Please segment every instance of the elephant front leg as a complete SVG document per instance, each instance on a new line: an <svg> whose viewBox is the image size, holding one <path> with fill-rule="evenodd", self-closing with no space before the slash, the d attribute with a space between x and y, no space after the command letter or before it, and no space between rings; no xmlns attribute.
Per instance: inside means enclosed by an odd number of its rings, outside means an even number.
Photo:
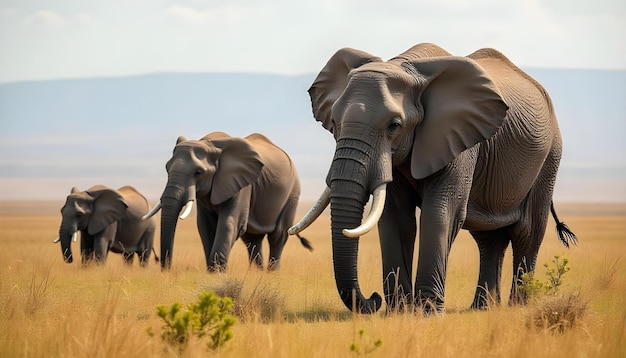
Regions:
<svg viewBox="0 0 626 358"><path fill-rule="evenodd" d="M256 267L263 270L262 240L265 234L257 234L245 233L242 238L246 246L248 252L249 260L249 264L255 264Z"/></svg>
<svg viewBox="0 0 626 358"><path fill-rule="evenodd" d="M197 207L197 225L204 251L207 268L210 272L212 263L211 254L214 244L216 235L216 231L218 223L218 218L217 214L211 212L200 203Z"/></svg>
<svg viewBox="0 0 626 358"><path fill-rule="evenodd" d="M94 255L94 238L88 234L86 230L82 230L81 233L81 264L85 265L89 263L93 259Z"/></svg>
<svg viewBox="0 0 626 358"><path fill-rule="evenodd" d="M384 210L378 225L383 267L383 285L388 311L403 310L405 306L413 304L412 281L412 269L415 240L417 229L415 213L415 203L410 192L403 192L397 183L390 183L387 187L388 193Z"/></svg>
<svg viewBox="0 0 626 358"><path fill-rule="evenodd" d="M220 271L224 271L227 269L228 259L234 243L241 233L243 234L242 224L238 222L239 220L230 216L226 216L220 215L218 218L213 246L207 259L208 268L210 272Z"/></svg>
<svg viewBox="0 0 626 358"><path fill-rule="evenodd" d="M117 223L113 223L107 227L102 231L94 235L93 246L94 244L95 261L101 264L105 263L109 251L112 247L114 243L116 238L117 228Z"/></svg>

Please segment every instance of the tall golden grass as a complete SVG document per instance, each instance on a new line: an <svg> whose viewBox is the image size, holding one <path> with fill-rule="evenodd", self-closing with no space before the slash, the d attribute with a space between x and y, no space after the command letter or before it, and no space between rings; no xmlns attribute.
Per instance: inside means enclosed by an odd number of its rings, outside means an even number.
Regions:
<svg viewBox="0 0 626 358"><path fill-rule="evenodd" d="M286 246L280 271L273 274L248 268L246 250L241 242L236 243L230 258L228 273L207 274L194 218L180 222L175 241L172 270L164 273L153 260L142 270L136 261L132 267L125 266L120 255L111 254L105 265L84 267L77 263L64 264L58 244L53 244L61 218L56 205L4 203L0 208L0 357L177 357L179 352L160 340L158 333L151 337L146 331L160 332L162 323L156 314L157 304L190 303L205 289L239 294L240 309L233 339L215 352L207 352L205 342L193 341L181 356L270 357L343 357L355 355L349 348L353 342L364 348L379 338L384 344L368 353L372 357L416 357L425 356L466 357L626 357L626 212L623 207L570 207L559 213L580 238L579 245L567 250L555 238L552 220L539 255L537 277L543 276L543 265L556 255L569 257L571 270L565 277L561 292L575 292L587 305L587 314L573 327L561 333L527 324L535 307L509 307L505 304L487 311L467 311L474 293L478 270L478 249L468 233L462 232L454 244L450 257L446 291L446 315L426 318L413 314L352 315L341 303L335 288L332 266L328 216L324 216L303 233L314 245L316 251L308 252L293 236ZM382 290L380 252L376 233L370 233L360 239L359 278L364 293ZM509 251L503 276L504 296L508 297L512 266Z"/></svg>

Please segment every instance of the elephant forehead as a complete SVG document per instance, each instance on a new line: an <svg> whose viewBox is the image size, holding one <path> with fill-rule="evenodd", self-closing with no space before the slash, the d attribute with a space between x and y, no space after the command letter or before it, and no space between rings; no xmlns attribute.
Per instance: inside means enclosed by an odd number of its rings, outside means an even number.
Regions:
<svg viewBox="0 0 626 358"><path fill-rule="evenodd" d="M64 212L66 211L80 213L85 213L86 209L93 203L93 198L85 193L81 192L79 193L74 193L68 196L65 204L61 211Z"/></svg>
<svg viewBox="0 0 626 358"><path fill-rule="evenodd" d="M218 153L219 149L209 145L205 142L197 141L186 141L182 142L175 146L174 151L174 155L192 156L196 158L201 159L205 158L211 153Z"/></svg>

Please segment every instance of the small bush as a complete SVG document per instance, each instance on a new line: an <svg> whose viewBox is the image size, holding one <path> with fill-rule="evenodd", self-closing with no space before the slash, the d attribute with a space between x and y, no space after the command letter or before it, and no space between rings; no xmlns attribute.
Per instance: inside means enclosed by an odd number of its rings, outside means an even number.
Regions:
<svg viewBox="0 0 626 358"><path fill-rule="evenodd" d="M228 278L217 287L213 287L213 291L221 295L227 295L233 299L234 306L233 311L234 315L245 321L257 319L267 321L277 319L280 314L285 309L285 298L283 293L277 288L275 284L266 277L259 277L256 283L247 285L244 290L244 280L240 280Z"/></svg>
<svg viewBox="0 0 626 358"><path fill-rule="evenodd" d="M211 349L216 349L229 340L233 338L232 326L236 323L236 319L228 313L233 307L232 299L228 297L221 298L211 291L205 291L199 295L198 301L189 305L184 310L179 302L173 303L169 308L164 305L157 306L157 313L164 321L161 337L167 343L178 346L180 351L184 350L189 340L192 335L200 339L207 337L211 338L207 346Z"/></svg>
<svg viewBox="0 0 626 358"><path fill-rule="evenodd" d="M541 302L539 306L534 310L531 316L531 321L533 326L561 333L573 327L582 319L586 312L587 304L580 299L579 294L575 293L570 293L564 296L550 297Z"/></svg>
<svg viewBox="0 0 626 358"><path fill-rule="evenodd" d="M521 283L518 288L524 293L529 300L532 300L540 297L544 294L556 296L563 283L563 277L571 268L568 266L569 260L556 255L552 259L553 267L546 263L543 265L546 269L546 274L547 278L546 282L542 282L534 277L534 273L528 272L521 275Z"/></svg>
<svg viewBox="0 0 626 358"><path fill-rule="evenodd" d="M524 273L521 277L522 283L519 288L532 301L536 303L536 308L534 308L528 320L527 325L556 332L562 332L575 326L582 318L586 312L587 304L581 300L579 294L575 293L569 293L565 295L559 295L559 291L563 283L563 277L570 269L568 259L555 255L552 261L553 265L545 264L547 280L544 283L537 279L530 273Z"/></svg>
<svg viewBox="0 0 626 358"><path fill-rule="evenodd" d="M374 351L378 348L383 344L382 340L379 338L375 340L367 339L365 336L365 330L361 328L358 332L358 336L355 341L350 344L349 349L355 356L365 356L370 353Z"/></svg>

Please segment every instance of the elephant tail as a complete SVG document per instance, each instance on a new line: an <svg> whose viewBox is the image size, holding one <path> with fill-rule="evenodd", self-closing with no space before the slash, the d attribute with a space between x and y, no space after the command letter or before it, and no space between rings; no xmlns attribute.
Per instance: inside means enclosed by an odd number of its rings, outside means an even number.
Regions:
<svg viewBox="0 0 626 358"><path fill-rule="evenodd" d="M309 240L304 237L303 238L300 234L296 234L296 235L300 240L302 245L310 251L313 251L313 248Z"/></svg>
<svg viewBox="0 0 626 358"><path fill-rule="evenodd" d="M152 250L154 254L156 264L157 263L161 262L160 261L159 257L158 257L156 252L153 246L152 249Z"/></svg>
<svg viewBox="0 0 626 358"><path fill-rule="evenodd" d="M551 212L556 224L557 238L562 242L565 247L569 248L571 244L577 245L578 239L568 226L568 225L560 221L556 213L553 202L551 202Z"/></svg>

